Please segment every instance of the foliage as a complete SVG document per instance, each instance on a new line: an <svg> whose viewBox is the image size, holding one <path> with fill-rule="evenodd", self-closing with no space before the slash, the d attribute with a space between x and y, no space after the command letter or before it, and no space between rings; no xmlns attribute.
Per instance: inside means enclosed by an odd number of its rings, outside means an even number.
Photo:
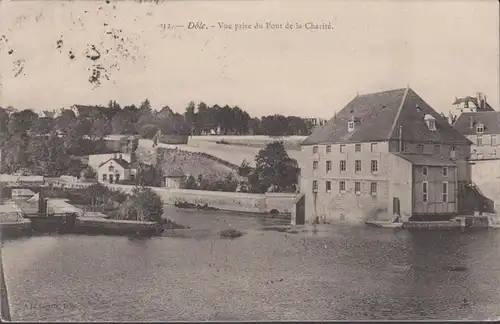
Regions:
<svg viewBox="0 0 500 324"><path fill-rule="evenodd" d="M135 187L132 192L132 195L124 203L117 216L121 219L144 221L152 221L161 222L163 211L163 203L158 195L151 188L143 187Z"/></svg>
<svg viewBox="0 0 500 324"><path fill-rule="evenodd" d="M140 165L137 171L136 180L137 185L143 186L147 186L162 187L164 179L164 173L162 168L157 166Z"/></svg>
<svg viewBox="0 0 500 324"><path fill-rule="evenodd" d="M95 171L92 167L88 166L82 171L83 178L84 177L86 179L96 179L97 175Z"/></svg>
<svg viewBox="0 0 500 324"><path fill-rule="evenodd" d="M283 142L274 142L269 144L258 153L256 157L256 169L248 176L250 188L252 192L264 192L268 191L279 192L294 192L297 186L299 171L297 161L289 157L284 147Z"/></svg>
<svg viewBox="0 0 500 324"><path fill-rule="evenodd" d="M234 179L231 173L230 173L223 179L212 180L204 179L200 173L196 180L192 175L188 176L182 184L181 188L185 189L196 190L218 191L231 192L235 192L238 187L239 183L237 179Z"/></svg>
<svg viewBox="0 0 500 324"><path fill-rule="evenodd" d="M238 175L244 177L248 177L248 176L252 170L252 169L249 163L245 160L243 160L241 165L239 166L238 171Z"/></svg>

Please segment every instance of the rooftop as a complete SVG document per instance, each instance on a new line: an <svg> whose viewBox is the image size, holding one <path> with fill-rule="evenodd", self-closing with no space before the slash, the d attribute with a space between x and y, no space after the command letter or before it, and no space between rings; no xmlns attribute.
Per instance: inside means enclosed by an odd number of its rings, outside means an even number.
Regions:
<svg viewBox="0 0 500 324"><path fill-rule="evenodd" d="M437 112L410 88L393 90L357 96L324 125L315 129L310 136L303 141L301 145L309 145L327 143L353 143L398 140L401 127L403 141L457 144L472 144L469 140L453 128L443 116ZM425 114L434 117L436 130L431 131L424 121ZM353 131L348 131L348 122L353 120L357 121Z"/></svg>
<svg viewBox="0 0 500 324"><path fill-rule="evenodd" d="M130 163L123 159L116 158L112 158L108 160L107 160L99 165L99 168L109 162L112 161L119 165L120 166L125 169L130 169L131 167Z"/></svg>
<svg viewBox="0 0 500 324"><path fill-rule="evenodd" d="M461 114L453 126L461 133L465 135L471 135L476 134L476 130L475 126L479 123L484 124L484 134L500 134L500 111L482 111L480 112L466 112Z"/></svg>
<svg viewBox="0 0 500 324"><path fill-rule="evenodd" d="M409 154L391 153L415 165L420 166L456 166L456 163L452 160L450 158L440 157L432 155L413 154Z"/></svg>

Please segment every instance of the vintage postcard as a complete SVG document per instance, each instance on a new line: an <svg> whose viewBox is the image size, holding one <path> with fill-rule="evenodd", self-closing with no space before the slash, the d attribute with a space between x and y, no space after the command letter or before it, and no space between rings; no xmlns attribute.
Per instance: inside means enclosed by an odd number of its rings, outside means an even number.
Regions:
<svg viewBox="0 0 500 324"><path fill-rule="evenodd" d="M253 1L0 0L0 292L2 321L160 322L165 321L349 321L500 320L500 180L499 1L436 1L304 1L257 0Z"/></svg>

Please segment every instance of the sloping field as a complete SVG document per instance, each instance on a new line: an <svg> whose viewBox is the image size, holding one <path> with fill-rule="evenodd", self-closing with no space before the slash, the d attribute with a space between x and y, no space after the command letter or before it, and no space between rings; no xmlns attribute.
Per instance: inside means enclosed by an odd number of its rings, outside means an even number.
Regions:
<svg viewBox="0 0 500 324"><path fill-rule="evenodd" d="M255 157L258 153L265 145L261 147L256 147L233 145L217 144L212 141L192 141L190 140L187 145L178 145L179 149L194 152L203 152L237 165L241 165L242 161L246 160L251 166L255 166ZM296 150L287 149L288 154L291 158L298 159L300 155L300 151Z"/></svg>

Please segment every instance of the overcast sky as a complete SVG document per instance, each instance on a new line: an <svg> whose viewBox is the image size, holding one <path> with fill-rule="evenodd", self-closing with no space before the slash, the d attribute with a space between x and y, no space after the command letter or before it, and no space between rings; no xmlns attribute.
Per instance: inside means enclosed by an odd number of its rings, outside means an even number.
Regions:
<svg viewBox="0 0 500 324"><path fill-rule="evenodd" d="M438 111L448 112L456 96L474 95L481 90L495 109L499 109L499 18L498 1L200 1L165 1L160 5L123 1L74 1L0 1L0 106L11 105L19 109L50 110L77 104L106 104L111 98L123 105L138 104L147 96L156 110L168 104L174 111L182 112L189 101L203 101L211 105L237 105L256 116L278 113L289 115L331 117L356 95L410 86ZM331 23L335 30L265 30L226 31L218 28L218 22L254 24L258 22L287 23ZM202 21L215 27L205 30L167 29L167 24L186 25L191 21ZM100 76L89 82L93 70L100 71ZM100 53L99 59L93 60L85 56L97 56L91 45Z"/></svg>

